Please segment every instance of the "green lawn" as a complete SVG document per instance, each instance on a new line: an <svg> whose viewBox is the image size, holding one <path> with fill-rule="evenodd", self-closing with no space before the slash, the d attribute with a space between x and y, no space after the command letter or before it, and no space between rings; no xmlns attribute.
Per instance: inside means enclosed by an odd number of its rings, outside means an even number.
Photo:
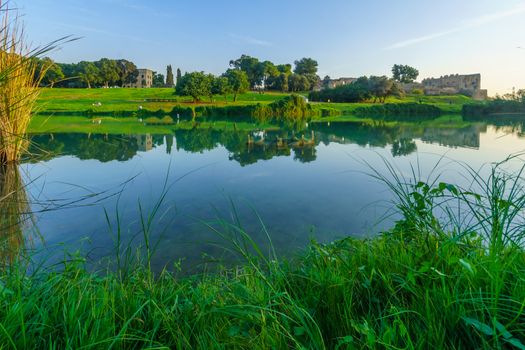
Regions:
<svg viewBox="0 0 525 350"><path fill-rule="evenodd" d="M193 103L191 98L187 97L174 96L174 89L166 88L136 89L132 88L92 89L81 89L43 88L37 106L39 113L67 112L76 113L92 110L96 112L137 111L141 105L144 109L155 111L161 109L168 112L176 105L198 105L211 104L211 100L203 98L201 103L195 104ZM249 92L244 94L240 94L235 105L244 105L254 103L270 103L289 95L280 93L267 93L261 94L253 92ZM234 104L233 99L233 95L226 96L227 102L223 96L215 96L213 104L218 105ZM170 102L146 102L145 99L171 99L176 101ZM100 102L100 106L95 105Z"/></svg>

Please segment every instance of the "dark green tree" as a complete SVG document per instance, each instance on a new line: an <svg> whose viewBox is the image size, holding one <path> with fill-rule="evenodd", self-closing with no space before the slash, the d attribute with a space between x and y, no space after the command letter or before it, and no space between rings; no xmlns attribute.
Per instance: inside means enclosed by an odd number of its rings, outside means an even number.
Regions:
<svg viewBox="0 0 525 350"><path fill-rule="evenodd" d="M176 75L177 82L179 79L181 79L182 76L180 68L177 68Z"/></svg>
<svg viewBox="0 0 525 350"><path fill-rule="evenodd" d="M176 84L174 84L174 79L172 67L173 66L169 65L167 66L166 75L166 86L168 87L172 87Z"/></svg>
<svg viewBox="0 0 525 350"><path fill-rule="evenodd" d="M395 64L392 68L393 79L396 81L403 83L410 83L416 80L419 75L419 71L416 69L410 66L406 65Z"/></svg>
<svg viewBox="0 0 525 350"><path fill-rule="evenodd" d="M152 86L157 88L164 87L165 87L166 83L165 85L164 75L156 72L153 73Z"/></svg>
<svg viewBox="0 0 525 350"><path fill-rule="evenodd" d="M116 61L117 68L119 77L118 82L121 87L128 84L134 84L137 82L138 72L136 65L132 62L124 59L121 59Z"/></svg>
<svg viewBox="0 0 525 350"><path fill-rule="evenodd" d="M311 74L316 75L318 70L318 63L317 61L310 58L303 58L300 60L298 60L294 62L295 66L294 73L298 74L303 75Z"/></svg>

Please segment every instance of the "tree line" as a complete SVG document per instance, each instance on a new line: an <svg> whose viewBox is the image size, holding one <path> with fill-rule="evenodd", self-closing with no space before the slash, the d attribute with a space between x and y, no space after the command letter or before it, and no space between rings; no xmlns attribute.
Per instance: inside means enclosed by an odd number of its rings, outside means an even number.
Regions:
<svg viewBox="0 0 525 350"><path fill-rule="evenodd" d="M213 96L233 94L233 100L236 101L238 95L249 90L260 91L298 92L312 90L320 86L321 80L317 74L318 62L311 58L304 58L295 61L293 71L291 64L275 64L269 61L261 61L257 58L246 55L242 55L239 59L229 61L229 67L223 74L216 76L202 72L189 72L177 77L177 81L175 90L177 95L184 96L191 96L195 102L204 96L213 100Z"/></svg>
<svg viewBox="0 0 525 350"><path fill-rule="evenodd" d="M76 63L58 63L47 57L41 59L37 58L37 67L36 74L41 75L41 86L48 87L82 88L124 86L136 83L138 78L138 70L136 64L126 59L113 59L103 58L97 61L83 61ZM171 66L168 66L166 83L164 75L154 71L153 78L153 87L170 87L174 86ZM170 72L171 70L171 86L169 82Z"/></svg>

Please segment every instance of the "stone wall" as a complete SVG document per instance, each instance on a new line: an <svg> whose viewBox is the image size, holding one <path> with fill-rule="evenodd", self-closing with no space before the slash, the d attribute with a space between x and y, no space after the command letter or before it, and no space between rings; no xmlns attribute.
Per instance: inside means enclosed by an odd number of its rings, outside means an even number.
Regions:
<svg viewBox="0 0 525 350"><path fill-rule="evenodd" d="M458 94L459 93L471 96L473 98L482 100L487 98L487 90L481 89L481 74L462 75L456 74L454 75L448 75L437 78L430 78L422 80L422 84L424 88L425 94L430 95Z"/></svg>

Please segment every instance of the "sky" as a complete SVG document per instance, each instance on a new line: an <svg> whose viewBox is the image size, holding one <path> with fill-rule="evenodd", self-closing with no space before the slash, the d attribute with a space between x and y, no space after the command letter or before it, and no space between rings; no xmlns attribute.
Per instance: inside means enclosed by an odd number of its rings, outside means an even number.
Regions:
<svg viewBox="0 0 525 350"><path fill-rule="evenodd" d="M490 95L506 93L525 86L525 0L395 0L139 0L11 0L23 15L27 36L34 46L43 45L66 35L81 37L78 41L67 43L49 55L56 61L66 63L107 58L124 58L135 62L139 68L148 68L161 72L170 64L184 71L203 71L219 74L227 70L229 61L246 54L277 63L290 63L303 57L311 57L319 61L319 76L354 77L365 75L390 75L392 64L406 64L416 67L420 72L419 79L450 74L482 73L482 88L488 89Z"/></svg>

